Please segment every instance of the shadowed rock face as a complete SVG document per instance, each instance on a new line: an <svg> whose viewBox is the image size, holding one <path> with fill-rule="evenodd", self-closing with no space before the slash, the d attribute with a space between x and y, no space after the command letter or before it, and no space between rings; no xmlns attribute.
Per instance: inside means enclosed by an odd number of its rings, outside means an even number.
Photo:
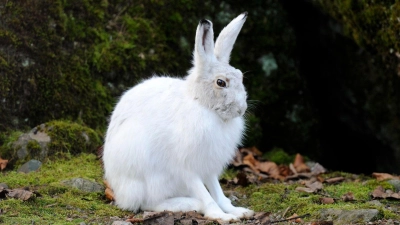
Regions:
<svg viewBox="0 0 400 225"><path fill-rule="evenodd" d="M296 34L298 57L300 61L300 74L306 81L313 100L313 104L320 118L320 132L315 138L321 139L321 163L328 168L360 173L369 173L377 171L399 172L399 147L398 136L400 129L398 125L398 107L400 100L395 90L399 88L399 79L396 73L397 61L390 58L385 58L372 49L361 48L351 39L343 35L341 24L323 14L307 1L284 1L284 5Z"/></svg>

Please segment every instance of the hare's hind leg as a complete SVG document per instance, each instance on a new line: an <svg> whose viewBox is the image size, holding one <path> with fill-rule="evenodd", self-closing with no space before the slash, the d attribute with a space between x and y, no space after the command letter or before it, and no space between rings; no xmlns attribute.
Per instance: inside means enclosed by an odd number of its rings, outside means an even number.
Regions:
<svg viewBox="0 0 400 225"><path fill-rule="evenodd" d="M130 210L135 212L140 209L141 205L143 205L145 201L146 192L144 183L139 180L134 180L127 177L122 178L124 179L118 180L113 186L113 190L115 198L115 202L117 206L121 208L126 210Z"/></svg>

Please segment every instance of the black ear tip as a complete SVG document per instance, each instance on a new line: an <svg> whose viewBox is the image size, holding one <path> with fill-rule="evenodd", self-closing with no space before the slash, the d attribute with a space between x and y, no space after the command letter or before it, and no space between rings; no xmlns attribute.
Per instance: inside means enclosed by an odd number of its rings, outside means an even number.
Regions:
<svg viewBox="0 0 400 225"><path fill-rule="evenodd" d="M207 19L202 19L201 21L200 19L200 24L204 25L207 24L205 25L210 25L210 21L206 20Z"/></svg>
<svg viewBox="0 0 400 225"><path fill-rule="evenodd" d="M246 11L241 14L244 14L244 18L246 18L248 16L248 12Z"/></svg>

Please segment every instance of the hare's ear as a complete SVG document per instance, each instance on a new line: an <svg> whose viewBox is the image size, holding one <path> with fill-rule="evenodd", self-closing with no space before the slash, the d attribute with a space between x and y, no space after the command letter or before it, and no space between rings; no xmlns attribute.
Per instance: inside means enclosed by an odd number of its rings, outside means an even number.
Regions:
<svg viewBox="0 0 400 225"><path fill-rule="evenodd" d="M211 21L204 19L202 19L199 23L198 27L197 28L195 40L194 63L195 67L200 67L207 66L207 62L209 62L215 57L214 54L214 36L213 29L212 25L213 25Z"/></svg>
<svg viewBox="0 0 400 225"><path fill-rule="evenodd" d="M215 46L214 53L216 57L220 62L229 63L230 55L237 37L247 17L247 12L245 12L240 15L234 19L222 30L217 39L215 43Z"/></svg>

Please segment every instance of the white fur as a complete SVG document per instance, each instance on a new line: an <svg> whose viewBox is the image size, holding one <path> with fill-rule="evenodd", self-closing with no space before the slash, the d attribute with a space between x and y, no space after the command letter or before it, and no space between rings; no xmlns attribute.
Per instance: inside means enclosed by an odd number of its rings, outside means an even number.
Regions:
<svg viewBox="0 0 400 225"><path fill-rule="evenodd" d="M247 107L246 100L247 96L242 81L242 73L228 64L230 52L247 15L242 13L224 29L214 46L212 25L210 21L202 20L197 28L193 67L185 79L179 79L167 77L154 77L141 83L124 93L113 112L106 136L103 156L105 177L114 192L116 204L123 209L136 211L140 209L158 211L168 210L175 211L197 211L212 219L220 219L228 221L253 215L253 211L232 205L229 199L225 197L218 182L218 177L232 158L244 132L244 122L243 115ZM227 87L219 87L216 83L219 78L227 82Z"/></svg>

